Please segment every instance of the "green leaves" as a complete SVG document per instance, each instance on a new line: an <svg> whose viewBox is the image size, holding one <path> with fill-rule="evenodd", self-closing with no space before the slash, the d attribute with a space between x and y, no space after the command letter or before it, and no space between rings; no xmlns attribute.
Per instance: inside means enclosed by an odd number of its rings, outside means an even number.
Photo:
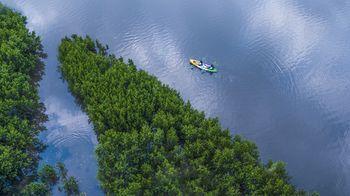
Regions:
<svg viewBox="0 0 350 196"><path fill-rule="evenodd" d="M63 187L66 194L66 195L71 196L75 196L80 194L79 187L77 182L75 178L73 177L69 177L64 183Z"/></svg>
<svg viewBox="0 0 350 196"><path fill-rule="evenodd" d="M124 63L122 58L117 59L114 55L109 55L100 42L95 42L89 37L84 38L74 35L70 38L64 38L59 48L60 71L67 82L70 90L87 113L94 126L99 142L96 152L98 159L99 168L98 177L104 190L111 195L128 195L132 194L149 195L189 195L193 194L232 195L290 195L297 194L296 189L289 182L289 178L282 162L270 163L266 166L261 163L257 147L253 143L243 139L239 136L231 137L229 131L221 129L218 119L205 118L204 113L193 109L190 103L185 103L181 98L178 92L161 83L154 77L141 70L137 70L133 62Z"/></svg>
<svg viewBox="0 0 350 196"><path fill-rule="evenodd" d="M39 183L29 183L35 179L37 172L37 166L39 158L39 153L44 149L37 136L44 128L43 124L47 119L43 112L44 108L39 99L37 87L43 73L43 65L41 58L46 56L43 52L40 40L33 32L29 32L25 25L26 24L25 17L5 7L0 2L0 194L15 194L19 192L21 188L27 184L23 194L28 195L37 195L41 190L45 196L46 189Z"/></svg>
<svg viewBox="0 0 350 196"><path fill-rule="evenodd" d="M47 186L43 183L37 182L33 182L24 187L25 188L21 191L21 195L26 196L46 196L50 195L50 191Z"/></svg>
<svg viewBox="0 0 350 196"><path fill-rule="evenodd" d="M39 177L42 183L49 185L47 186L52 186L56 184L58 182L59 178L54 168L48 165L44 165L42 169L39 172Z"/></svg>

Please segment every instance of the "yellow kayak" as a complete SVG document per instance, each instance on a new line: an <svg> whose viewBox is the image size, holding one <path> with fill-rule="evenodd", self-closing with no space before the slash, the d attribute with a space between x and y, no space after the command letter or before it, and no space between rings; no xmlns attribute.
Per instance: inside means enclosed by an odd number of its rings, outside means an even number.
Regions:
<svg viewBox="0 0 350 196"><path fill-rule="evenodd" d="M217 72L217 69L211 64L204 63L201 61L194 59L190 59L190 64L200 69L213 73Z"/></svg>

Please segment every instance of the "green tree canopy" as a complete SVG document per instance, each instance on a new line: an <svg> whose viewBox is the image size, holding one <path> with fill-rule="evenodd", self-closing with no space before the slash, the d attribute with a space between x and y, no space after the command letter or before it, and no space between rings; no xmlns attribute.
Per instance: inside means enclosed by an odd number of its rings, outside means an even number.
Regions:
<svg viewBox="0 0 350 196"><path fill-rule="evenodd" d="M42 183L49 185L47 186L52 186L56 184L58 182L59 178L55 170L52 166L48 165L44 165L39 172L39 177Z"/></svg>
<svg viewBox="0 0 350 196"><path fill-rule="evenodd" d="M99 41L94 41L89 37L84 38L73 34L71 38L63 38L59 50L60 70L64 79L68 82L69 89L88 115L98 136L99 144L96 151L98 159L99 168L98 177L105 192L111 195L128 195L133 194L156 195L160 194L173 195L211 194L216 195L293 195L304 194L292 185L282 162L270 162L266 165L261 162L258 150L255 144L238 136L231 137L229 130L222 130L217 118L206 118L203 112L196 111L190 104L183 101L178 92L172 89L144 71L137 69L131 60L124 64L123 59L108 54L107 49Z"/></svg>
<svg viewBox="0 0 350 196"><path fill-rule="evenodd" d="M26 196L46 196L50 195L50 191L47 186L46 184L39 182L33 182L25 186L23 190L21 191L21 195Z"/></svg>
<svg viewBox="0 0 350 196"><path fill-rule="evenodd" d="M65 182L64 180L64 184L63 187L66 194L66 195L71 196L75 196L80 194L78 183L74 177L69 177Z"/></svg>
<svg viewBox="0 0 350 196"><path fill-rule="evenodd" d="M44 114L44 105L39 101L38 90L38 83L42 76L44 63L40 60L46 56L43 52L40 39L34 32L30 32L26 27L26 18L14 11L5 7L0 2L0 195L13 194L18 193L25 185L29 184L25 190L40 190L43 184L30 184L36 178L39 155L44 147L37 137L40 131L44 130L43 123L47 118Z"/></svg>

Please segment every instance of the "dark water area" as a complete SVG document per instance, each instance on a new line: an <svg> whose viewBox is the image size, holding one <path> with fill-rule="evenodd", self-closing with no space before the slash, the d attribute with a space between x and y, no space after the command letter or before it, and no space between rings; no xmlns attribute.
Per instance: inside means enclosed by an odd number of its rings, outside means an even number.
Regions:
<svg viewBox="0 0 350 196"><path fill-rule="evenodd" d="M54 162L60 160L66 163L70 174L77 177L81 185L81 189L91 195L101 195L96 178L97 165L94 152L97 141L87 117L78 107L57 73L57 47L62 37L73 33L90 35L109 45L111 53L131 59L141 68L156 76L163 82L178 90L184 98L211 117L219 117L223 127L231 129L232 134L240 134L253 141L258 145L263 160L273 159L285 161L293 182L300 188L319 191L323 195L350 195L350 189L350 1L334 0L226 0L222 1L202 0L152 0L148 1L136 0L123 1L113 0L0 0L4 3L17 9L28 17L28 27L38 33L42 38L45 49L49 56L46 62L46 74L41 82L40 95L47 108L50 120L47 124L48 130L42 135L43 141L49 144L49 148L43 155L43 162ZM217 63L218 73L211 75L190 67L187 60L191 57Z"/></svg>

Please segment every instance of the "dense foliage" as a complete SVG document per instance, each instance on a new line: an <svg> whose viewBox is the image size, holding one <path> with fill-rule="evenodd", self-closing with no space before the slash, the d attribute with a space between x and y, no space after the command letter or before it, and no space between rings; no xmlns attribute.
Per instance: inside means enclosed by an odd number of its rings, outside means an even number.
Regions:
<svg viewBox="0 0 350 196"><path fill-rule="evenodd" d="M79 187L78 184L77 180L73 177L72 176L70 177L64 181L64 183L63 188L67 196L73 196L80 195Z"/></svg>
<svg viewBox="0 0 350 196"><path fill-rule="evenodd" d="M30 32L26 27L26 18L15 12L5 7L0 2L0 195L19 192L24 186L31 183L36 176L37 166L39 158L39 153L43 150L43 146L37 137L38 133L44 129L43 124L46 120L44 113L44 106L39 102L38 91L38 82L41 78L43 71L43 64L41 60L44 56L40 39L34 32ZM35 187L36 190L43 189L42 184L31 184L31 188Z"/></svg>
<svg viewBox="0 0 350 196"><path fill-rule="evenodd" d="M168 194L173 195L211 193L217 195L294 195L303 193L297 190L289 183L289 179L282 162L269 162L266 166L260 162L258 150L254 144L238 136L232 137L228 130L222 130L217 119L206 118L203 112L199 112L191 107L190 103L185 103L176 91L161 83L154 77L141 70L137 70L132 61L124 64L123 59L107 54L106 47L88 37L84 38L74 35L70 38L64 38L59 48L60 70L64 79L68 82L69 88L88 115L98 136L99 144L96 152L98 157L99 171L98 175L103 189L108 193L114 195L143 194L147 195Z"/></svg>
<svg viewBox="0 0 350 196"><path fill-rule="evenodd" d="M53 186L53 185L57 184L57 183L59 179L59 175L58 177L57 173L53 167L49 165L44 165L39 172L39 175L38 175L41 181L49 186Z"/></svg>
<svg viewBox="0 0 350 196"><path fill-rule="evenodd" d="M21 195L26 196L46 196L51 194L50 190L49 189L46 184L45 184L41 182L33 182L24 187L25 188L21 191Z"/></svg>

